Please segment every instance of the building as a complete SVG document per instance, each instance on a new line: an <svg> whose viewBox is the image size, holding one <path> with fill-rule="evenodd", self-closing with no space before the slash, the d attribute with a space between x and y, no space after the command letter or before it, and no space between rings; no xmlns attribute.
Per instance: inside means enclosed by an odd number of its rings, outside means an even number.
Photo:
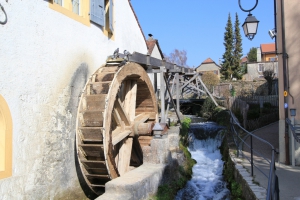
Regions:
<svg viewBox="0 0 300 200"><path fill-rule="evenodd" d="M270 43L272 44L261 44L259 49L258 47L257 50L257 62L247 63L247 72L248 73L243 76L244 80L249 81L251 81L259 79L264 79L263 72L267 70L272 70L275 74L275 79L277 78L278 72L278 66L277 57L275 53L276 51L275 47L275 43Z"/></svg>
<svg viewBox="0 0 300 200"><path fill-rule="evenodd" d="M220 78L220 72L221 66L215 63L211 58L208 58L204 61L195 69L197 73L198 72L203 73L208 72L212 72L219 76Z"/></svg>
<svg viewBox="0 0 300 200"><path fill-rule="evenodd" d="M74 159L74 147L76 123L78 102L82 91L88 79L99 67L105 63L107 56L112 55L117 47L122 54L125 49L131 52L135 51L146 54L147 50L145 39L129 0L83 1L60 0L46 1L34 0L30 1L2 1L1 3L7 16L1 14L0 25L1 39L2 37L0 56L1 63L0 94L0 191L1 199L85 199L86 197L78 181Z"/></svg>
<svg viewBox="0 0 300 200"><path fill-rule="evenodd" d="M146 41L147 46L148 50L147 54L151 56L152 57L162 60L163 60L164 56L159 44L158 40L153 38L153 35L151 34L149 34L149 38ZM154 87L156 94L160 87L160 73L148 73L149 76Z"/></svg>
<svg viewBox="0 0 300 200"><path fill-rule="evenodd" d="M262 62L272 62L277 61L277 59L275 43L270 43L268 44L262 44L260 45L261 59Z"/></svg>
<svg viewBox="0 0 300 200"><path fill-rule="evenodd" d="M300 49L300 39L298 35L300 29L298 25L300 18L299 12L300 10L300 5L298 0L276 0L277 12L276 18L277 24L276 31L277 29L276 40L279 70L278 72L279 96L279 152L280 150L279 161L283 163L295 165L300 165L300 144L295 142L293 136L286 127L286 118L291 119L295 118L295 123L298 127L300 123L300 101L299 80L300 72L299 67L300 59L299 55ZM291 109L296 109L296 116L291 116Z"/></svg>

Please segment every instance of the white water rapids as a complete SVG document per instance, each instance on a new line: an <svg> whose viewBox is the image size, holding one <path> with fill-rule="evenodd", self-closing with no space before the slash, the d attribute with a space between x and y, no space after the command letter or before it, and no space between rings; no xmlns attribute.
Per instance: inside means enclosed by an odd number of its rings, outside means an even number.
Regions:
<svg viewBox="0 0 300 200"><path fill-rule="evenodd" d="M186 184L185 188L182 189L177 193L176 200L229 200L230 193L226 186L227 182L224 182L222 174L223 167L223 163L221 154L219 148L221 144L222 140L221 134L217 134L216 138L209 138L204 140L200 140L196 139L194 133L189 133L192 139L188 148L191 153L193 159L197 161L193 168L193 172L192 179ZM200 126L204 126L210 129L210 131L215 128L215 132L216 131L220 130L216 124L212 123L196 123L191 125L191 129Z"/></svg>

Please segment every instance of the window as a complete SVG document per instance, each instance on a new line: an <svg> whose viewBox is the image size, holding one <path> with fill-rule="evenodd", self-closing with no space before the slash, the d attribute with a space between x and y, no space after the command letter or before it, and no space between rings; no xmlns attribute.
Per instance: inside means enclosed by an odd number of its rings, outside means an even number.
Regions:
<svg viewBox="0 0 300 200"><path fill-rule="evenodd" d="M72 0L72 8L73 12L79 15L80 13L80 0Z"/></svg>
<svg viewBox="0 0 300 200"><path fill-rule="evenodd" d="M101 26L105 26L105 13L104 0L91 0L90 5L91 5L90 12L90 20L97 24Z"/></svg>
<svg viewBox="0 0 300 200"><path fill-rule="evenodd" d="M277 57L270 57L269 60L270 61L272 62L277 61Z"/></svg>
<svg viewBox="0 0 300 200"><path fill-rule="evenodd" d="M6 178L11 176L12 174L12 121L10 112L7 104L4 98L0 95L0 179Z"/></svg>
<svg viewBox="0 0 300 200"><path fill-rule="evenodd" d="M90 15L89 17L90 11L90 1L88 0L52 0L54 1L50 1L49 6L50 8L67 16L79 22L88 26L90 26ZM105 0L101 0L103 1Z"/></svg>
<svg viewBox="0 0 300 200"><path fill-rule="evenodd" d="M64 0L54 0L54 4L55 3L61 6L63 5L62 2Z"/></svg>
<svg viewBox="0 0 300 200"><path fill-rule="evenodd" d="M114 12L113 14L114 8L114 1L112 0L91 0L90 17L91 21L103 27L104 27L104 32L108 34L108 33L112 34L114 30Z"/></svg>
<svg viewBox="0 0 300 200"><path fill-rule="evenodd" d="M259 63L258 66L258 72L263 72L264 70L264 64L263 63Z"/></svg>

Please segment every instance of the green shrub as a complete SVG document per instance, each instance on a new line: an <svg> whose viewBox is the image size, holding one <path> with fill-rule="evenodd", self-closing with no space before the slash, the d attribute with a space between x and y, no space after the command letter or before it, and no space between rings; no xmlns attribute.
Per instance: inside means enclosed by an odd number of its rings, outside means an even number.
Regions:
<svg viewBox="0 0 300 200"><path fill-rule="evenodd" d="M266 103L263 103L263 107L266 108L272 108L272 104L268 102L264 102Z"/></svg>
<svg viewBox="0 0 300 200"><path fill-rule="evenodd" d="M181 141L183 145L187 146L188 144L188 131L190 127L191 119L187 117L183 119L181 124L180 135L180 141Z"/></svg>
<svg viewBox="0 0 300 200"><path fill-rule="evenodd" d="M206 98L202 106L200 114L202 115L200 116L208 120L211 119L212 119L213 114L214 110L216 107L216 106L212 100L212 99L208 97L209 98Z"/></svg>

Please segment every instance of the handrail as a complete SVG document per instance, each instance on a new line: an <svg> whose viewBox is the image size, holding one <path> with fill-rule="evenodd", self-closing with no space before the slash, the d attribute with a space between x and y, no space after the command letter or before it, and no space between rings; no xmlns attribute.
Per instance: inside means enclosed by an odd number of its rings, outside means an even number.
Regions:
<svg viewBox="0 0 300 200"><path fill-rule="evenodd" d="M296 127L292 124L290 119L288 118L286 118L286 121L290 128L295 140L299 143L300 143L300 133L296 133L297 130L300 131L300 127Z"/></svg>
<svg viewBox="0 0 300 200"><path fill-rule="evenodd" d="M264 175L269 179L268 180L267 195L266 200L275 200L279 199L279 193L278 178L276 174L275 159L275 155L276 151L273 145L267 141L257 136L243 128L236 119L231 111L229 111L230 113L230 119L231 117L230 123L231 131L233 135L234 142L237 148L238 152L240 152L243 154L240 144L241 141L244 144L248 145L243 138L240 137L240 134L237 129L238 128L248 135L249 137L250 135L251 142L250 146L251 154L251 160L250 160L244 155L250 163L251 165L251 174L253 177L253 166L254 166ZM253 137L271 147L272 151L272 155L270 160L264 157L259 152L259 155L267 161L270 166L269 171L269 176L268 176L254 164L253 159L253 149L256 153L259 151L254 150L252 146L252 139Z"/></svg>

